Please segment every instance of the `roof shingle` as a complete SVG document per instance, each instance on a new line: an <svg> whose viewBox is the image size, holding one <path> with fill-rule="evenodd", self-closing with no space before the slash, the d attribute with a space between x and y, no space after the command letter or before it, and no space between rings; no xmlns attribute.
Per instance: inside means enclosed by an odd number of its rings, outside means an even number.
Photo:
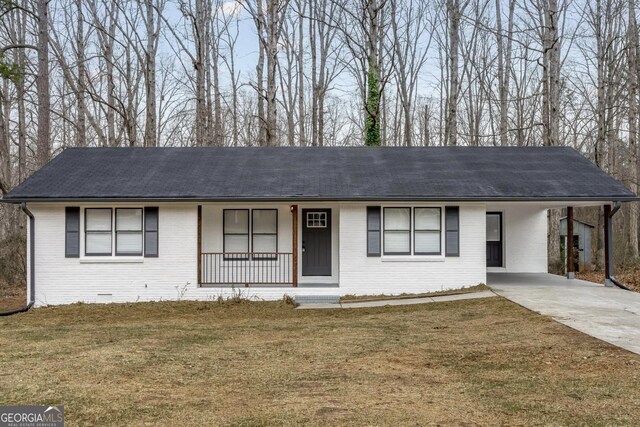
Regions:
<svg viewBox="0 0 640 427"><path fill-rule="evenodd" d="M67 149L4 197L4 201L111 200L457 200L632 200L637 196L571 148L555 147L431 147L397 148L386 147L266 148L250 147L246 148L81 148Z"/></svg>

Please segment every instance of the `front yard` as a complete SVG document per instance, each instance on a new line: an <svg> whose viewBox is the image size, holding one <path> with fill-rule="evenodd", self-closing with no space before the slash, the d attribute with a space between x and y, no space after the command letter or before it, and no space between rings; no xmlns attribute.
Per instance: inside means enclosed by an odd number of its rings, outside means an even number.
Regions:
<svg viewBox="0 0 640 427"><path fill-rule="evenodd" d="M560 424L577 425L629 425L640 419L640 356L612 347L498 298L375 309L315 311L298 311L283 303L146 303L126 305L80 305L32 310L28 313L0 319L0 404L64 404L68 425L226 425L249 426L274 425L421 425L425 424L484 425Z"/></svg>

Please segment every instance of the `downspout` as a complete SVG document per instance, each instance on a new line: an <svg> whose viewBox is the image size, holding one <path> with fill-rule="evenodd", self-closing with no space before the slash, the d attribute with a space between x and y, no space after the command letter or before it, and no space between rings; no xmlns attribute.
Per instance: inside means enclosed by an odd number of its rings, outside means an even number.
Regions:
<svg viewBox="0 0 640 427"><path fill-rule="evenodd" d="M606 219L606 226L608 229L608 240L605 244L609 245L608 258L608 267L609 265L608 271L605 272L605 285L607 285L607 282L625 290L630 290L629 288L614 277L613 250L613 228L612 226L613 216L617 213L621 206L621 201L616 201L613 208Z"/></svg>
<svg viewBox="0 0 640 427"><path fill-rule="evenodd" d="M35 252L34 248L35 240L35 219L31 211L27 208L26 203L22 202L21 207L22 211L29 217L29 280L29 287L30 293L28 305L18 309L6 312L1 312L0 316L7 316L28 311L35 303L35 258L34 256Z"/></svg>

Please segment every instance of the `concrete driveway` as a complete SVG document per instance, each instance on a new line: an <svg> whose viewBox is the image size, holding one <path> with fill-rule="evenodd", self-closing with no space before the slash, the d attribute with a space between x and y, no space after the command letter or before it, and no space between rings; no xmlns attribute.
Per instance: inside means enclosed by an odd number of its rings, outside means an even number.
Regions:
<svg viewBox="0 0 640 427"><path fill-rule="evenodd" d="M557 321L584 333L640 355L640 293L614 288L576 279L568 280L563 277L549 274L526 274L494 273L487 275L488 285L498 294L518 304L538 313L552 317Z"/></svg>

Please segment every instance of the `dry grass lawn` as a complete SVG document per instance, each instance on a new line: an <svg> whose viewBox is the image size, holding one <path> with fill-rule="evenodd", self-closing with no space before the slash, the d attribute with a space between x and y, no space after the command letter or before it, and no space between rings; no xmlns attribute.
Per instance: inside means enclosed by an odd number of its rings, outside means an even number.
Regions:
<svg viewBox="0 0 640 427"><path fill-rule="evenodd" d="M483 291L492 289L490 287L484 284L480 284L472 286L455 289L423 293L419 293L392 295L381 294L377 295L345 295L339 299L343 302L357 301L359 302L368 301L391 300L421 298L439 296L457 295Z"/></svg>
<svg viewBox="0 0 640 427"><path fill-rule="evenodd" d="M126 305L81 305L36 309L28 313L0 319L0 402L4 404L64 404L68 425L180 425L263 426L270 425L529 425L632 425L640 419L640 357L595 340L497 297L480 300L370 309L301 311L281 303L145 303Z"/></svg>

